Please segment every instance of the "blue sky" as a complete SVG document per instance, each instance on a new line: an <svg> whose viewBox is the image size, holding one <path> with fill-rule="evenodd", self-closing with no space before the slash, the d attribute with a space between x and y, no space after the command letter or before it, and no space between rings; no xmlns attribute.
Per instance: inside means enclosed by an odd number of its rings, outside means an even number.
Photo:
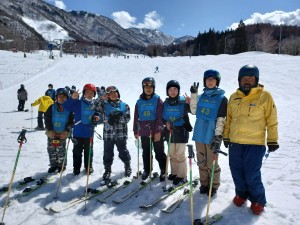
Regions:
<svg viewBox="0 0 300 225"><path fill-rule="evenodd" d="M124 28L133 27L156 29L160 30L165 33L174 37L180 37L186 35L196 36L200 32L208 31L209 28L213 28L217 31L221 31L231 27L234 23L238 23L241 19L250 23L261 22L265 21L277 24L279 20L283 23L291 25L296 25L300 26L300 0L185 0L114 0L58 0L47 0L45 1L68 11L73 10L79 11L81 10L102 15L115 20ZM286 13L275 13L274 11L282 11Z"/></svg>

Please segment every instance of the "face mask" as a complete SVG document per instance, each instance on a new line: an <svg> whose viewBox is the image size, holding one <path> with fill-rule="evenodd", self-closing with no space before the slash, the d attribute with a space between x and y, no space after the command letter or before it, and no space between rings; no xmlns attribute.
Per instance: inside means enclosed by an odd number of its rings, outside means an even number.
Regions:
<svg viewBox="0 0 300 225"><path fill-rule="evenodd" d="M90 102L94 99L91 99L93 98L89 99L85 97L85 100L89 102Z"/></svg>

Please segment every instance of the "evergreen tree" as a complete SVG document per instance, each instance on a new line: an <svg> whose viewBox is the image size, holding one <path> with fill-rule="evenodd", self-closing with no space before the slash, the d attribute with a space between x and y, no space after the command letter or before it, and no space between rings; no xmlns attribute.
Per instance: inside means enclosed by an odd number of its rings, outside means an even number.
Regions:
<svg viewBox="0 0 300 225"><path fill-rule="evenodd" d="M216 34L214 30L215 29L209 29L208 36L208 47L207 54L214 55L218 54L217 53L217 39Z"/></svg>
<svg viewBox="0 0 300 225"><path fill-rule="evenodd" d="M236 54L249 51L248 50L248 48L247 35L245 25L243 21L244 20L241 20L238 26L238 27L235 32L235 43L233 49L233 53Z"/></svg>

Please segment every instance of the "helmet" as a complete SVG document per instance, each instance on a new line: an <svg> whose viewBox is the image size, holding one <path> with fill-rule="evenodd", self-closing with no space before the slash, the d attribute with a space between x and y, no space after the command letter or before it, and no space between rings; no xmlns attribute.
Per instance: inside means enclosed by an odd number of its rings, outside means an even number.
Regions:
<svg viewBox="0 0 300 225"><path fill-rule="evenodd" d="M20 87L23 88L25 87L24 84L21 84Z"/></svg>
<svg viewBox="0 0 300 225"><path fill-rule="evenodd" d="M48 88L49 87L53 88L53 84L49 83L51 84L48 84Z"/></svg>
<svg viewBox="0 0 300 225"><path fill-rule="evenodd" d="M142 84L142 88L144 88L146 86L153 86L151 87L155 88L155 79L152 77L147 77L143 79Z"/></svg>
<svg viewBox="0 0 300 225"><path fill-rule="evenodd" d="M56 99L58 95L58 94L62 94L66 96L68 98L69 97L68 90L65 88L58 88L56 91Z"/></svg>
<svg viewBox="0 0 300 225"><path fill-rule="evenodd" d="M180 92L180 85L178 81L174 80L171 80L167 83L166 88L166 94L168 97L168 89L171 87L176 87L178 90L178 95Z"/></svg>
<svg viewBox="0 0 300 225"><path fill-rule="evenodd" d="M258 68L254 65L249 64L244 66L239 70L238 79L239 83L240 81L240 79L245 76L255 76L256 80L256 84L258 84L259 80L259 72Z"/></svg>
<svg viewBox="0 0 300 225"><path fill-rule="evenodd" d="M118 88L115 86L111 86L107 87L105 91L107 93L105 94L110 94L110 92L115 91L113 92L117 92L119 100L120 98L120 94Z"/></svg>
<svg viewBox="0 0 300 225"><path fill-rule="evenodd" d="M206 80L208 77L212 77L216 78L217 81L216 86L218 87L220 83L221 79L221 77L220 73L216 70L210 69L211 70L207 70L204 72L203 81L203 86L206 87Z"/></svg>
<svg viewBox="0 0 300 225"><path fill-rule="evenodd" d="M72 85L71 88L72 90L76 90L76 86L74 85Z"/></svg>
<svg viewBox="0 0 300 225"><path fill-rule="evenodd" d="M69 86L65 86L65 89L69 91L70 89L70 87Z"/></svg>
<svg viewBox="0 0 300 225"><path fill-rule="evenodd" d="M88 83L90 84L86 84L83 88L83 95L85 95L85 91L88 90L94 91L94 98L96 95L96 89L95 85Z"/></svg>

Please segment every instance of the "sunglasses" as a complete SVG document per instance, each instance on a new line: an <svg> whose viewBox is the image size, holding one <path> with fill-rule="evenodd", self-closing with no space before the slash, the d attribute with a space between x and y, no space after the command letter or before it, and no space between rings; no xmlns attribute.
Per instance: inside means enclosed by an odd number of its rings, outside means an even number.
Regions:
<svg viewBox="0 0 300 225"><path fill-rule="evenodd" d="M153 85L154 84L150 81L146 82L143 82L143 87L148 86L152 87Z"/></svg>
<svg viewBox="0 0 300 225"><path fill-rule="evenodd" d="M111 92L115 92L119 90L114 86L110 86L108 87L107 87L105 92L107 93L105 94L110 94Z"/></svg>

